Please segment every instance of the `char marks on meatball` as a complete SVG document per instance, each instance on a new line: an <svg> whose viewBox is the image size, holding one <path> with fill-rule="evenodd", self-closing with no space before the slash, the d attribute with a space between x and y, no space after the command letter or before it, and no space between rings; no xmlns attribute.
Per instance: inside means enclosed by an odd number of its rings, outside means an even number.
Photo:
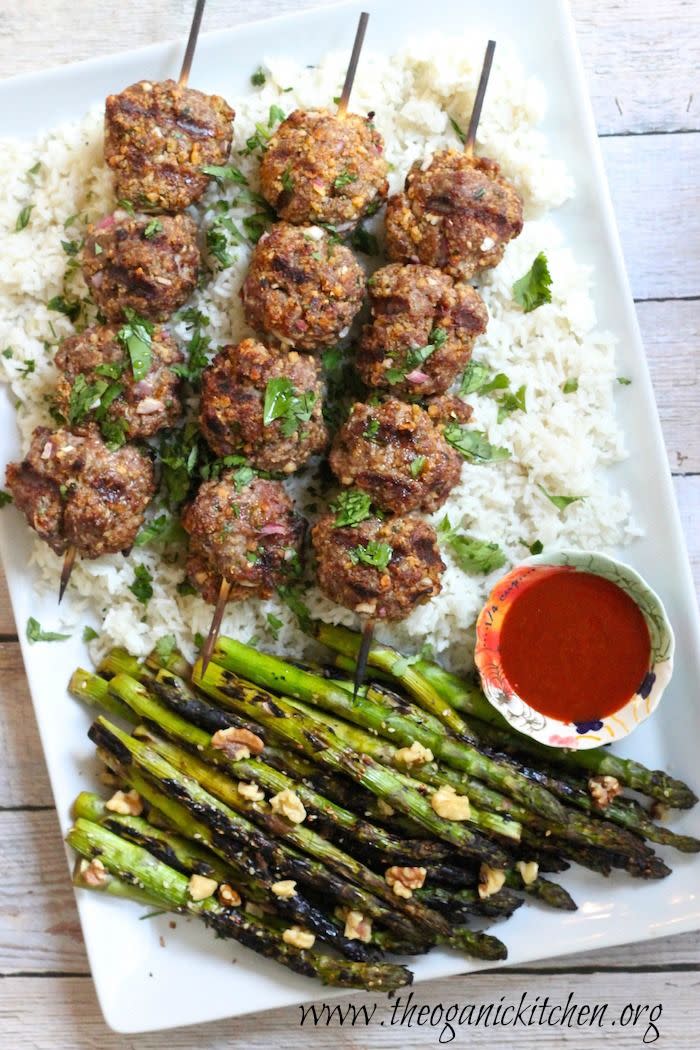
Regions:
<svg viewBox="0 0 700 1050"><path fill-rule="evenodd" d="M523 225L523 202L512 185L501 176L498 164L488 159L453 150L444 150L436 153L425 170L418 161L413 165L406 179L404 191L389 199L386 216L386 252L391 260L399 262L418 262L443 269L457 279L467 279L484 270L496 266L502 259L506 244L521 233Z"/></svg>
<svg viewBox="0 0 700 1050"><path fill-rule="evenodd" d="M231 584L230 599L241 600L253 597L270 598L278 587L291 579L298 571L304 528L303 520L294 513L293 505L281 482L256 479L247 484L237 483L236 472L202 483L194 500L184 511L181 522L189 535L188 577L207 602L216 604L222 578Z"/></svg>
<svg viewBox="0 0 700 1050"><path fill-rule="evenodd" d="M403 265L394 263L380 269L370 278L369 287L372 322L364 326L357 353L357 368L364 382L371 387L389 388L396 397L422 397L443 393L467 365L475 338L485 331L488 318L486 308L479 294L468 284L455 282L445 273L425 265Z"/></svg>
<svg viewBox="0 0 700 1050"><path fill-rule="evenodd" d="M143 439L153 435L162 428L174 426L181 414L182 407L179 398L180 380L171 367L183 361L183 356L166 330L160 327L154 330L150 346L151 357L149 370L143 379L135 381L127 349L118 336L120 325L91 327L63 341L54 357L59 373L56 388L56 405L64 417L72 423L72 415L78 411L79 377L90 387L103 390L110 398L105 415L106 420L123 424L124 437L128 439ZM81 412L80 420L94 418L94 410L87 406L87 411Z"/></svg>
<svg viewBox="0 0 700 1050"><path fill-rule="evenodd" d="M353 227L368 211L373 212L383 203L388 191L387 173L388 167L383 150L383 141L370 119L354 114L339 115L325 110L295 110L280 125L270 141L261 161L260 174L262 194L283 220L294 224L325 223L341 229Z"/></svg>
<svg viewBox="0 0 700 1050"><path fill-rule="evenodd" d="M142 214L133 215L120 210L89 227L83 254L83 272L94 302L108 321L115 322L125 319L125 310L131 309L144 318L158 322L166 321L186 300L196 287L200 259L196 225L188 215L150 217Z"/></svg>
<svg viewBox="0 0 700 1050"><path fill-rule="evenodd" d="M292 350L269 349L250 338L235 346L225 346L203 372L200 408L200 427L209 445L219 457L242 453L259 469L276 472L292 473L304 465L310 457L322 451L327 443L327 432L322 413L322 388L319 365L314 359Z"/></svg>
<svg viewBox="0 0 700 1050"><path fill-rule="evenodd" d="M416 608L440 592L440 579L445 567L440 555L435 532L431 525L416 515L394 516L384 520L372 517L354 526L336 526L335 514L329 513L322 517L312 530L312 541L317 560L317 578L320 589L329 599L358 613L390 621L403 620Z"/></svg>
<svg viewBox="0 0 700 1050"><path fill-rule="evenodd" d="M134 445L126 445L114 451L108 450L95 424L75 430L38 427L34 431L28 453L22 462L8 464L6 479L16 505L25 515L30 526L60 556L72 545L85 557L95 558L104 554L129 551L144 520L144 512L155 491L154 471L151 461Z"/></svg>
<svg viewBox="0 0 700 1050"><path fill-rule="evenodd" d="M246 319L251 326L279 344L307 351L318 351L331 345L348 330L362 303L364 292L364 274L349 248L334 242L319 226L299 227L279 222L261 237L253 251L248 272L241 291Z"/></svg>
<svg viewBox="0 0 700 1050"><path fill-rule="evenodd" d="M357 486L369 494L374 504L383 509L398 513L416 510L432 512L442 506L451 490L459 481L463 460L445 440L426 412L417 405L390 399L377 406L358 403L353 406L348 420L337 433L330 456L330 466L341 484Z"/></svg>
<svg viewBox="0 0 700 1050"><path fill-rule="evenodd" d="M201 197L210 179L201 169L206 165L223 165L228 158L232 141L234 112L223 98L180 85L170 79L162 82L139 81L118 94L107 96L105 114L105 160L115 174L117 198L128 200L141 210L182 211Z"/></svg>

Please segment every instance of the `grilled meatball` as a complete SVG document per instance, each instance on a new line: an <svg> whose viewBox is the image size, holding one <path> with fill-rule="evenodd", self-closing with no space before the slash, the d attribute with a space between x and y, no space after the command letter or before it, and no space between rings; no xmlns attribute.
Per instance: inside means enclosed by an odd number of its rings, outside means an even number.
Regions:
<svg viewBox="0 0 700 1050"><path fill-rule="evenodd" d="M142 210L182 211L201 197L209 182L209 177L201 171L203 165L223 165L228 158L232 141L234 112L222 97L203 93L168 80L163 82L140 81L118 94L107 96L105 112L105 160L115 173L116 197L129 201Z"/></svg>
<svg viewBox="0 0 700 1050"><path fill-rule="evenodd" d="M232 585L230 596L234 601L252 597L271 597L277 586L293 577L298 570L304 523L294 512L292 502L280 482L255 479L248 484L236 483L235 473L202 484L194 500L184 511L182 524L191 537L187 568L188 577L207 601L216 604L222 577Z"/></svg>
<svg viewBox="0 0 700 1050"><path fill-rule="evenodd" d="M463 461L460 455L450 446L422 408L390 398L376 407L361 403L355 404L346 423L337 433L330 456L330 466L342 485L355 485L371 495L373 502L382 509L398 513L418 510L433 512L444 503L450 491L459 481Z"/></svg>
<svg viewBox="0 0 700 1050"><path fill-rule="evenodd" d="M318 586L329 599L358 613L392 621L404 619L419 605L427 601L441 590L440 578L445 568L439 553L436 535L432 527L418 515L395 516L384 520L370 518L355 526L336 527L334 514L330 513L320 519L312 531L312 541L317 560ZM383 555L390 558L386 567L374 567L361 559L378 560Z"/></svg>
<svg viewBox="0 0 700 1050"><path fill-rule="evenodd" d="M386 216L386 252L391 261L418 262L441 268L457 279L467 279L484 270L496 266L502 259L506 244L523 230L522 200L512 185L500 175L498 164L486 158L469 156L463 152L444 150L435 154L429 166L423 169L417 161L407 175L404 191L389 199Z"/></svg>
<svg viewBox="0 0 700 1050"><path fill-rule="evenodd" d="M338 115L324 110L305 111L296 109L279 126L269 143L260 165L261 192L283 220L294 224L325 223L343 229L351 228L368 212L375 212L386 197L388 190L387 174L388 166L383 154L383 140L369 119L355 114Z"/></svg>
<svg viewBox="0 0 700 1050"><path fill-rule="evenodd" d="M180 380L171 367L183 361L183 356L166 330L160 327L154 330L151 342L151 361L147 376L135 382L127 350L118 336L120 326L92 326L63 341L54 358L60 373L56 386L56 404L64 417L70 421L80 389L76 384L80 377L87 386L103 383L106 398L117 392L106 408L105 418L122 425L125 438L140 439L150 437L162 428L174 426L181 414L182 408L178 395ZM88 407L82 418L95 418L95 412Z"/></svg>
<svg viewBox="0 0 700 1050"><path fill-rule="evenodd" d="M261 237L252 254L249 270L241 291L246 319L250 325L280 344L309 352L326 348L346 333L361 306L364 292L364 273L349 249L342 245L332 243L327 233L319 227L296 227L286 223L279 223Z"/></svg>
<svg viewBox="0 0 700 1050"><path fill-rule="evenodd" d="M447 274L428 266L391 264L375 272L369 283L372 322L364 326L358 349L356 364L362 378L368 386L389 388L395 396L427 396L445 391L468 363L475 338L485 330L488 318L486 308L479 294L469 284L455 284Z"/></svg>
<svg viewBox="0 0 700 1050"><path fill-rule="evenodd" d="M133 445L126 445L112 452L107 448L96 426L92 424L75 430L35 428L27 455L22 462L8 464L6 479L16 505L25 515L29 524L56 553L61 555L72 545L85 557L95 558L105 554L129 550L144 519L144 512L156 489L152 462Z"/></svg>
<svg viewBox="0 0 700 1050"><path fill-rule="evenodd" d="M292 473L304 465L311 456L322 451L328 439L322 413L322 389L319 366L314 359L292 351L269 349L252 339L247 339L236 346L225 346L203 372L200 408L200 427L209 445L219 457L240 453L261 470Z"/></svg>
<svg viewBox="0 0 700 1050"><path fill-rule="evenodd" d="M433 396L426 399L424 406L431 420L436 424L444 424L450 422L466 423L471 419L473 412L472 407L458 396L447 394Z"/></svg>
<svg viewBox="0 0 700 1050"><path fill-rule="evenodd" d="M132 216L120 209L94 225L89 226L83 256L83 272L94 301L107 320L115 322L124 319L127 308L152 321L164 321L184 303L196 287L200 257L196 239L197 229L189 215L162 216L155 218L140 214Z"/></svg>

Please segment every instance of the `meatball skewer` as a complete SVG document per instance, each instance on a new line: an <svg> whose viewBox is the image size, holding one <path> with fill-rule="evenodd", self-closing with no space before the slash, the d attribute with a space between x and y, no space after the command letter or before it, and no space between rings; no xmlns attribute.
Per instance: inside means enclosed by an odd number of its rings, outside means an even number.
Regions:
<svg viewBox="0 0 700 1050"><path fill-rule="evenodd" d="M369 16L368 12L361 12L347 71L337 108L338 117L344 117L347 111L358 64L365 37Z"/></svg>

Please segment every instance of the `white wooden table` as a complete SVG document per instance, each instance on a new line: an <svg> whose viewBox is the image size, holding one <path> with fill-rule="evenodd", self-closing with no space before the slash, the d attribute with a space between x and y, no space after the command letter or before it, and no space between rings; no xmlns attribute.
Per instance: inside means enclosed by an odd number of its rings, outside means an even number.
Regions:
<svg viewBox="0 0 700 1050"><path fill-rule="evenodd" d="M695 0L572 0L640 323L645 341L696 582L700 582L700 312L700 4ZM439 1029L363 1026L300 1027L298 1008L159 1035L125 1038L109 1033L101 1019L89 972L7 596L0 579L0 1046L9 1050L81 1048L228 1048L361 1048L438 1046ZM659 1044L675 1050L700 1046L700 934L688 934L643 945L559 959L531 967L429 983L415 989L420 1003L519 1001L522 992L565 1002L570 991L580 1003L607 1001L612 1016L628 1002L663 1003ZM0 0L0 75L4 76L185 35L189 22L192 0L100 0ZM452 1045L475 1047L599 1047L607 1034L597 1029L462 1029ZM229 27L248 19L313 5L309 0L209 0L204 28ZM642 1046L643 1027L612 1030L615 1048ZM354 1005L374 1002L371 996L357 996Z"/></svg>

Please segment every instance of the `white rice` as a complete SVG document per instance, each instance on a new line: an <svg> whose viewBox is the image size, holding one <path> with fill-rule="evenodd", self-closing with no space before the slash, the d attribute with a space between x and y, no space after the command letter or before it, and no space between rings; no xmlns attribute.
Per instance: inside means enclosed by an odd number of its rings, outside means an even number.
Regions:
<svg viewBox="0 0 700 1050"><path fill-rule="evenodd" d="M496 400L471 394L475 426L513 453L510 461L463 467L462 480L434 521L445 515L472 535L501 544L510 564L528 555L526 543L604 549L620 546L637 534L625 494L613 489L604 470L626 454L614 409L615 357L613 338L597 329L588 271L579 265L546 214L573 194L573 182L537 128L547 104L542 84L526 75L516 55L499 47L478 135L478 151L497 160L524 197L526 222L523 234L509 246L501 266L485 275L480 285L490 313L488 332L477 342L474 358L509 376L512 390L526 384L527 412L513 412L498 424ZM85 217L94 220L115 207L110 174L102 162L102 108L29 143L3 142L0 157L2 254L0 258L0 348L12 347L12 357L0 356L0 372L17 400L17 420L25 447L35 425L50 423L45 398L55 380L52 343L73 330L69 320L45 306L51 297L62 293L67 257L60 242L83 236ZM434 38L409 46L395 56L364 53L353 96L353 109L376 112L375 122L385 139L394 192L414 159L428 160L436 149L457 143L447 115L466 128L483 52L483 40ZM159 637L172 633L188 656L193 653L195 632L206 632L213 610L198 597L177 595L184 567L165 563L154 548L139 548L126 559L119 555L78 563L72 575L67 620L98 623L100 636L93 644L95 657L117 643L143 656ZM447 551L442 593L400 625L382 630L382 636L411 652L428 642L453 668L469 666L473 623L494 578L465 574ZM312 70L278 58L267 62L266 85L233 102L237 111L233 158L256 188L257 160L237 155L258 121L266 122L271 104L284 109L329 105L339 93L347 56L334 54ZM245 641L257 637L263 647L297 654L308 645L288 610L276 600L230 604L223 630ZM238 294L248 264L249 248L238 247L234 264L217 274L191 302L212 319L207 331L215 347L247 336ZM525 315L512 300L511 285L528 270L538 251L545 251L553 278L552 303ZM32 558L34 572L44 586L56 590L61 560L37 539ZM355 623L355 616L310 590L306 599L312 613L332 622ZM155 593L145 609L128 590L138 563L148 566ZM556 510L540 489L582 498L563 511ZM195 216L201 221L207 208L226 193L213 186ZM34 206L26 229L15 233L18 212L30 201ZM578 378L578 390L564 395L562 383ZM271 612L284 625L273 633L266 618ZM65 219L78 212L84 218L64 230ZM70 287L81 294L81 277L75 273ZM291 482L303 506L303 482ZM184 341L188 332L182 323L173 329ZM35 372L23 376L28 361L35 361Z"/></svg>

